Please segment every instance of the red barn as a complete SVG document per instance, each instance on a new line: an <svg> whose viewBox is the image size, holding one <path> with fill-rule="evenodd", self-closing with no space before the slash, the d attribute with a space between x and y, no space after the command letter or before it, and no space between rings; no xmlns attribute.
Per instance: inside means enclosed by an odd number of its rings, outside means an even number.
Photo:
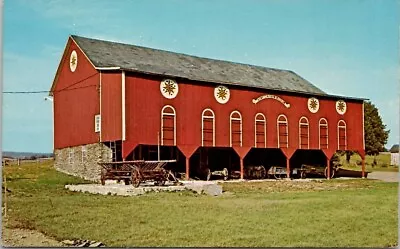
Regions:
<svg viewBox="0 0 400 249"><path fill-rule="evenodd" d="M150 160L178 159L174 170L185 174L186 178L201 176L201 169L205 167L215 171L224 168L240 172L240 177L244 179L246 166L263 165L268 168L273 165L285 166L289 171L303 163L316 163L329 166L329 160L337 150L349 150L358 151L362 158L364 171L363 99L329 95L292 71L269 68L204 58L137 46L74 36L69 37L51 89L54 111L54 151L56 159L55 167L60 171L90 179L100 179L98 160L111 160L115 161L141 159Z"/></svg>

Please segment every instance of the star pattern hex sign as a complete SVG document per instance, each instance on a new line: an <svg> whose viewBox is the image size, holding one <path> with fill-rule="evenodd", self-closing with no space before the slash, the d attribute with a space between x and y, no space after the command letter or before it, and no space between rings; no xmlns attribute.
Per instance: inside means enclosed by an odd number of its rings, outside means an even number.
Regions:
<svg viewBox="0 0 400 249"><path fill-rule="evenodd" d="M224 86L217 86L214 90L214 96L215 98L219 103L224 104L228 102L230 98L230 92L228 88Z"/></svg>
<svg viewBox="0 0 400 249"><path fill-rule="evenodd" d="M78 60L77 54L75 50L74 49L71 53L70 58L70 68L71 72L74 72L75 71L77 66Z"/></svg>
<svg viewBox="0 0 400 249"><path fill-rule="evenodd" d="M319 100L313 97L311 98L309 98L307 103L309 111L312 113L314 113L318 112L319 108Z"/></svg>
<svg viewBox="0 0 400 249"><path fill-rule="evenodd" d="M339 101L336 101L336 109L338 113L342 115L346 112L347 108L347 106L345 102L346 101L341 100L337 100Z"/></svg>
<svg viewBox="0 0 400 249"><path fill-rule="evenodd" d="M160 90L162 94L165 98L172 99L176 97L178 93L179 90L178 85L175 81L170 79L165 79L167 80L163 80L160 84Z"/></svg>

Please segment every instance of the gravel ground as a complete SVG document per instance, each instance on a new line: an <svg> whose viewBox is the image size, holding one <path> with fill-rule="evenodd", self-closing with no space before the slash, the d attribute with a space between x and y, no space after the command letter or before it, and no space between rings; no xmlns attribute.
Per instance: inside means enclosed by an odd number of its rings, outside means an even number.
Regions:
<svg viewBox="0 0 400 249"><path fill-rule="evenodd" d="M2 233L2 246L5 247L63 247L63 243L59 242L52 238L46 236L38 231L25 229L11 229L3 226Z"/></svg>
<svg viewBox="0 0 400 249"><path fill-rule="evenodd" d="M381 180L387 182L399 182L399 172L382 172L377 171L369 173L367 178L370 179L374 179Z"/></svg>

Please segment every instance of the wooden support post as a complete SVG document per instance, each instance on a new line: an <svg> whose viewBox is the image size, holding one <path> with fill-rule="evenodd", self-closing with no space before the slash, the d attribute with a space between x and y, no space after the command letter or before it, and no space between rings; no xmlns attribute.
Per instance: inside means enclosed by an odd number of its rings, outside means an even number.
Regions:
<svg viewBox="0 0 400 249"><path fill-rule="evenodd" d="M186 157L186 172L185 176L186 180L189 180L189 172L190 168L189 163L190 159L187 155Z"/></svg>
<svg viewBox="0 0 400 249"><path fill-rule="evenodd" d="M244 179L244 167L243 158L240 158L240 179L244 180L242 179Z"/></svg>
<svg viewBox="0 0 400 249"><path fill-rule="evenodd" d="M290 160L287 156L286 161L286 167L287 169L286 168L287 172L287 178L290 178Z"/></svg>
<svg viewBox="0 0 400 249"><path fill-rule="evenodd" d="M327 179L330 179L331 177L330 172L331 174L330 169L331 171L330 165L330 161L328 157L327 160Z"/></svg>
<svg viewBox="0 0 400 249"><path fill-rule="evenodd" d="M362 156L362 178L365 178L365 156Z"/></svg>

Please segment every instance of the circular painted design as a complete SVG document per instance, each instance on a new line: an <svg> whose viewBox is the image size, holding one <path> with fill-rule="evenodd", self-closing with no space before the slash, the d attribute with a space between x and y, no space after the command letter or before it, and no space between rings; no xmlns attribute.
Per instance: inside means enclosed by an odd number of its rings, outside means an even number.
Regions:
<svg viewBox="0 0 400 249"><path fill-rule="evenodd" d="M215 98L219 103L224 104L228 102L230 98L230 92L228 88L224 86L217 86L214 90L214 96Z"/></svg>
<svg viewBox="0 0 400 249"><path fill-rule="evenodd" d="M311 98L309 98L307 103L309 111L312 113L314 113L318 112L319 108L319 100L313 97Z"/></svg>
<svg viewBox="0 0 400 249"><path fill-rule="evenodd" d="M339 101L336 101L336 109L339 114L342 115L346 112L347 108L347 106L345 102L346 101L341 100L337 100Z"/></svg>
<svg viewBox="0 0 400 249"><path fill-rule="evenodd" d="M74 72L75 71L77 66L78 60L77 54L75 50L74 49L71 53L70 58L70 68L71 72Z"/></svg>
<svg viewBox="0 0 400 249"><path fill-rule="evenodd" d="M162 94L165 98L172 99L176 97L178 93L179 89L178 85L174 80L168 79L164 79L166 80L161 81L160 86L160 90Z"/></svg>

